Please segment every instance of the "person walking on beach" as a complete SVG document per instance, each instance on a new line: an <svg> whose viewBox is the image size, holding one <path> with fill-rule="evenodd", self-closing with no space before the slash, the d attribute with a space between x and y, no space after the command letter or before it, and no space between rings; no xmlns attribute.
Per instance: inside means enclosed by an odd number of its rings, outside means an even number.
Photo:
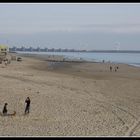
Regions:
<svg viewBox="0 0 140 140"><path fill-rule="evenodd" d="M3 115L7 115L8 109L7 111L7 107L8 103L5 103L4 106L3 111Z"/></svg>
<svg viewBox="0 0 140 140"><path fill-rule="evenodd" d="M30 107L30 102L31 102L29 97L27 97L25 101L26 105L25 111L25 115L27 113L29 113Z"/></svg>
<svg viewBox="0 0 140 140"><path fill-rule="evenodd" d="M112 66L110 66L110 71L112 71Z"/></svg>
<svg viewBox="0 0 140 140"><path fill-rule="evenodd" d="M118 66L115 66L115 72L117 72Z"/></svg>
<svg viewBox="0 0 140 140"><path fill-rule="evenodd" d="M5 66L7 66L8 62L7 60L4 60Z"/></svg>

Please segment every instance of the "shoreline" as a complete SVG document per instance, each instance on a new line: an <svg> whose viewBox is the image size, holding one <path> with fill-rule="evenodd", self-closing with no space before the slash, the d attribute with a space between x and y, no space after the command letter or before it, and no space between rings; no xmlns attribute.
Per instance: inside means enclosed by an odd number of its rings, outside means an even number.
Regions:
<svg viewBox="0 0 140 140"><path fill-rule="evenodd" d="M82 60L78 59L79 60L75 59L69 59L71 58L67 59L64 59L63 55L56 55L44 54L46 55L38 54L32 54L26 53L28 54L24 53L15 53L19 56L28 57L36 58L42 60L50 62L48 61L52 62L50 61L55 62L75 62L79 63L77 62L81 63L85 62L86 63L109 63L110 65L113 64L117 64L115 65L120 64L122 64L136 67L140 67L140 64L126 63L112 62L107 62L109 61L104 62L93 60L89 61L89 60L80 59ZM47 59L50 57L52 59Z"/></svg>
<svg viewBox="0 0 140 140"><path fill-rule="evenodd" d="M27 52L29 53L23 52L25 53L20 52L18 53L17 51L17 54L20 54L24 56L38 56L38 58L43 58L48 60L49 61L66 61L73 62L71 61L78 62L82 62L97 63L103 63L118 64L125 64L137 67L140 67L140 63L138 63L130 62L132 63L128 62L121 62L106 60L101 60L91 59L91 60L84 58L86 59L78 57L76 58L67 56L67 57L63 55L55 54L39 54L37 51L34 55L34 53L31 53ZM49 58L50 56L50 60Z"/></svg>
<svg viewBox="0 0 140 140"><path fill-rule="evenodd" d="M138 64L131 64L125 63L111 62L103 62L95 61L81 60L79 61L78 59L78 62L76 58L76 60L72 59L65 60L63 56L55 55L44 55L36 54L38 55L34 54L27 54L15 53L19 56L33 58L38 59L51 63L51 62L55 64L55 62L58 63L65 63L63 62L74 63L72 64L77 63L94 63L101 64L116 65L126 65L131 67L140 68L140 65ZM50 58L52 59L47 59Z"/></svg>

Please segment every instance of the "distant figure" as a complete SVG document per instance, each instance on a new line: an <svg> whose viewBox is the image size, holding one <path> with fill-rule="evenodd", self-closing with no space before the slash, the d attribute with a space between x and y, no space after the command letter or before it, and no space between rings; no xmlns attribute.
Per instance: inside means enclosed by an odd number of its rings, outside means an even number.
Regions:
<svg viewBox="0 0 140 140"><path fill-rule="evenodd" d="M117 71L117 67L115 65L115 73Z"/></svg>
<svg viewBox="0 0 140 140"><path fill-rule="evenodd" d="M9 61L5 60L5 66L7 66L8 62Z"/></svg>
<svg viewBox="0 0 140 140"><path fill-rule="evenodd" d="M5 115L7 115L8 109L7 111L7 107L8 103L6 103L4 104L3 113Z"/></svg>
<svg viewBox="0 0 140 140"><path fill-rule="evenodd" d="M110 66L110 71L112 71L112 66Z"/></svg>
<svg viewBox="0 0 140 140"><path fill-rule="evenodd" d="M118 65L116 68L119 69Z"/></svg>
<svg viewBox="0 0 140 140"><path fill-rule="evenodd" d="M30 102L31 102L29 97L27 97L25 101L26 105L25 111L25 115L27 113L29 113L30 107Z"/></svg>

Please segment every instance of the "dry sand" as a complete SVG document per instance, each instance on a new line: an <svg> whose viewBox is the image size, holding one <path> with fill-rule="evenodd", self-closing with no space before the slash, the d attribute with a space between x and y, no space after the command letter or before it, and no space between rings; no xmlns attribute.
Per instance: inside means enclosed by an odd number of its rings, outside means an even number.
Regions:
<svg viewBox="0 0 140 140"><path fill-rule="evenodd" d="M22 62L13 61L8 66L0 65L0 108L2 112L4 102L8 102L8 113L16 111L16 116L10 117L4 116L6 117L0 116L0 135L3 136L131 136L139 136L140 134L140 68L138 68L122 64L119 64L119 70L116 72L110 72L109 69L110 63L71 63L51 64L45 61L32 58L24 57ZM29 115L24 116L25 100L28 95L31 99L31 111ZM111 65L115 67L115 64Z"/></svg>

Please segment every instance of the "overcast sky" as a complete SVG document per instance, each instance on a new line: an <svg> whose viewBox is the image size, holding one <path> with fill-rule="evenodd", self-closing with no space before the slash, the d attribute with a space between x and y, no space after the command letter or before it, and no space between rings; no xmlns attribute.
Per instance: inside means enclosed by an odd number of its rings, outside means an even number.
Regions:
<svg viewBox="0 0 140 140"><path fill-rule="evenodd" d="M51 4L47 3L39 4L13 4L15 3L4 4L0 3L0 44L6 44L10 46L15 46L19 47L23 46L30 47L28 46L37 47L60 48L88 49L129 49L140 50L140 3L120 4L90 4L83 3L85 4Z"/></svg>

